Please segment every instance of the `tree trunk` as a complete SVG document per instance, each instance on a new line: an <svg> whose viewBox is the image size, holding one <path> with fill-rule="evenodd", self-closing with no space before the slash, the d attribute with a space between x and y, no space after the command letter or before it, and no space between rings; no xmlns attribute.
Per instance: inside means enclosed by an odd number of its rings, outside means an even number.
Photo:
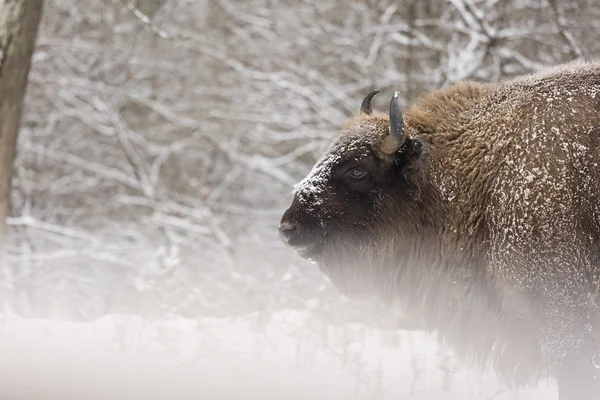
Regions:
<svg viewBox="0 0 600 400"><path fill-rule="evenodd" d="M0 245L1 247L4 234L4 222L9 210L10 186L16 142L22 111L27 79L43 4L43 0L0 0Z"/></svg>

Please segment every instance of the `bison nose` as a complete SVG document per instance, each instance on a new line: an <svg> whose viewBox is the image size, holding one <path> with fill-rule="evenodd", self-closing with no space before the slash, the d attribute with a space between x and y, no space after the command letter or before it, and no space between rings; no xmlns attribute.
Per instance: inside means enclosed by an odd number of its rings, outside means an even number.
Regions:
<svg viewBox="0 0 600 400"><path fill-rule="evenodd" d="M298 232L298 224L292 222L286 221L281 223L279 227L279 231L280 235L285 242L288 243L293 236Z"/></svg>

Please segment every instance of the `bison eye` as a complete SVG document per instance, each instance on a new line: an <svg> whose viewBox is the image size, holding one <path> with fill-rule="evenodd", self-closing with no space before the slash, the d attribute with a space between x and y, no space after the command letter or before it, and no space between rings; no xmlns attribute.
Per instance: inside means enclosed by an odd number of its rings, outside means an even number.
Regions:
<svg viewBox="0 0 600 400"><path fill-rule="evenodd" d="M359 168L353 168L346 174L349 176L355 179L359 179L363 177L367 174L363 169Z"/></svg>

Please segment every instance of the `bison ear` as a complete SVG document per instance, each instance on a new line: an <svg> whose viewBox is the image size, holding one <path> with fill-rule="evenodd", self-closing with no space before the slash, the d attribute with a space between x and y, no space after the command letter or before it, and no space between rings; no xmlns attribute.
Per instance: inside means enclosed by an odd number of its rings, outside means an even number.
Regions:
<svg viewBox="0 0 600 400"><path fill-rule="evenodd" d="M421 140L409 138L405 142L402 151L395 154L395 166L407 177L412 176L416 173L422 170L423 164L428 157L429 153L429 145Z"/></svg>
<svg viewBox="0 0 600 400"><path fill-rule="evenodd" d="M401 111L398 102L399 96L399 92L395 92L390 102L389 117L389 130L390 134L385 138L382 144L382 153L390 155L396 153L404 144L406 140L406 136L404 130L404 123Z"/></svg>

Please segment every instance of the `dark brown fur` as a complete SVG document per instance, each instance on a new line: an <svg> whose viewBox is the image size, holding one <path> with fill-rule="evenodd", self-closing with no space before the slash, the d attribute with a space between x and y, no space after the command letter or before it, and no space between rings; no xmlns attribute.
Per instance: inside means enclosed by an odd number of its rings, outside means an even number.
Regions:
<svg viewBox="0 0 600 400"><path fill-rule="evenodd" d="M579 63L555 68L550 71L496 84L460 83L425 96L418 105L406 111L404 117L408 141L393 157L379 151L390 129L387 116L362 115L349 122L336 137L308 177L296 187L294 202L281 221L292 221L297 228L289 243L305 256L314 258L342 292L352 296L374 296L423 318L427 328L438 333L463 354L483 363L491 362L505 379L517 383L535 382L550 373L558 376L562 399L600 397L600 379L593 364L600 359L600 137L600 64ZM366 172L366 178L354 179L347 174L355 168Z"/></svg>

